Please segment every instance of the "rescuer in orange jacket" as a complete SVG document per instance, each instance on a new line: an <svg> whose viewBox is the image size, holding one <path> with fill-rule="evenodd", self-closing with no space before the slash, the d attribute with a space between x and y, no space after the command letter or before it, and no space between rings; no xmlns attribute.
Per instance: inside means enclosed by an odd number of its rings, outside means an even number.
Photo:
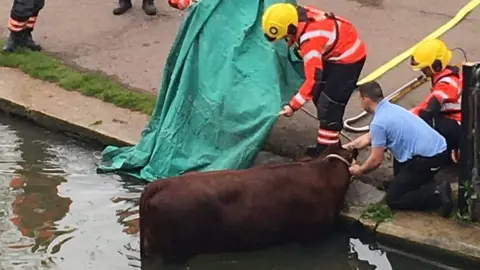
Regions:
<svg viewBox="0 0 480 270"><path fill-rule="evenodd" d="M461 97L463 80L461 72L459 68L449 64L452 57L452 53L445 44L445 43L438 39L432 39L419 44L415 49L411 58L411 65L413 69L422 71L426 76L431 78L432 85L430 93L423 102L411 110L415 114L423 119L436 130L446 139L449 151L452 153L451 157L453 162L458 162L458 153L460 136L461 114Z"/></svg>
<svg viewBox="0 0 480 270"><path fill-rule="evenodd" d="M262 17L262 25L265 36L269 41L287 40L288 46L295 45L299 56L303 59L304 65L305 81L297 93L279 114L289 117L303 106L305 102L311 100L315 103L320 124L315 151L306 151L310 155L318 155L329 145L339 143L339 134L343 127L342 121L346 105L354 89L366 59L366 46L360 38L354 26L347 20L311 7L297 6L287 3L279 3L269 6Z"/></svg>

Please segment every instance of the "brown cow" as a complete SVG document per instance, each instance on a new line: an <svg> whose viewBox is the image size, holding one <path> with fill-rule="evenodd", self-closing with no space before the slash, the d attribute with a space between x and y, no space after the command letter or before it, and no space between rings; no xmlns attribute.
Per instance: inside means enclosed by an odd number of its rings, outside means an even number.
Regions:
<svg viewBox="0 0 480 270"><path fill-rule="evenodd" d="M339 146L332 146L320 157L309 161L275 165L265 165L244 170L229 170L190 174L152 182L145 187L140 200L140 245L142 258L151 257L157 253L162 256L164 263L172 262L177 263L182 262L200 253L229 252L252 250L289 241L308 241L331 230L341 209L344 198L350 183L349 165L359 152L344 149Z"/></svg>

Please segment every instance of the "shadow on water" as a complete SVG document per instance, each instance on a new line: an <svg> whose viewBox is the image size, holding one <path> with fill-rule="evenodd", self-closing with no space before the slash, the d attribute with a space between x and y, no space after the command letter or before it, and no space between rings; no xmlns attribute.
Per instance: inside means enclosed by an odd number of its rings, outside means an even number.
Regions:
<svg viewBox="0 0 480 270"><path fill-rule="evenodd" d="M373 238L356 231L339 231L331 235L326 241L314 246L305 247L293 244L245 253L217 254L197 256L184 265L178 266L153 265L149 267L142 267L139 259L138 210L139 199L144 183L132 178L97 174L93 153L100 150L74 140L42 129L27 123L0 114L0 269L38 269L45 267L52 269L93 269L98 270L119 269L256 269L300 269L358 270L421 269L427 270L454 269L419 258L415 258L379 247Z"/></svg>

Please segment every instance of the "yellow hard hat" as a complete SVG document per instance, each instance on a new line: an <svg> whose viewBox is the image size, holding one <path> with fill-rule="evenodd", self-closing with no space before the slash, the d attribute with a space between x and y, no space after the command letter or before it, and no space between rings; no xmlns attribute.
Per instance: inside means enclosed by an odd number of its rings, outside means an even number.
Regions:
<svg viewBox="0 0 480 270"><path fill-rule="evenodd" d="M293 4L285 3L277 3L268 7L265 11L262 18L262 27L266 38L270 41L276 41L280 40L284 38L289 34L288 32L290 26L297 26L299 18L298 13L296 8Z"/></svg>
<svg viewBox="0 0 480 270"><path fill-rule="evenodd" d="M429 67L436 73L441 72L449 63L452 57L452 52L448 48L444 42L438 39L432 39L421 42L414 50L411 60L411 65L414 70L420 70L424 68Z"/></svg>

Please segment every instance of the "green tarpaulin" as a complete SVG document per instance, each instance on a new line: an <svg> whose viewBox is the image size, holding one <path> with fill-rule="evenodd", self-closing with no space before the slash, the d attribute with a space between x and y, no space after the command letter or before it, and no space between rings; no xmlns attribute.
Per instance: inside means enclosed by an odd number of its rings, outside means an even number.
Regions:
<svg viewBox="0 0 480 270"><path fill-rule="evenodd" d="M132 147L120 147L109 146L102 152L102 162L98 169L99 172L123 172L148 181L179 175L188 171L204 171L248 168L263 145L265 139L276 120L283 103L288 102L303 81L301 67L288 61L286 43L283 41L272 45L265 40L261 26L261 19L264 9L273 3L286 1L250 0L233 1L221 0L202 0L192 7L173 44L165 66L163 78L155 108L138 144Z"/></svg>

